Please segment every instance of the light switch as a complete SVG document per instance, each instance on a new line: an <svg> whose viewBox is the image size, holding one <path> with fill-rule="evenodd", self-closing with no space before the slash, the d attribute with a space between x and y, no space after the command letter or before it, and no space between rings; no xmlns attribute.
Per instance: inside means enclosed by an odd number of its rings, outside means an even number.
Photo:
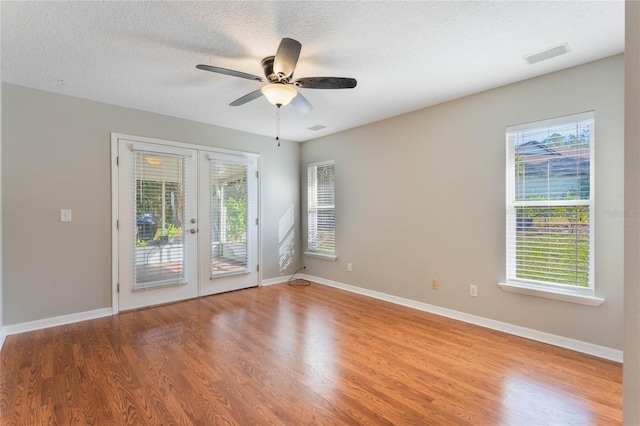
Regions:
<svg viewBox="0 0 640 426"><path fill-rule="evenodd" d="M60 214L60 218L61 222L70 222L72 219L72 213L71 209L61 209Z"/></svg>

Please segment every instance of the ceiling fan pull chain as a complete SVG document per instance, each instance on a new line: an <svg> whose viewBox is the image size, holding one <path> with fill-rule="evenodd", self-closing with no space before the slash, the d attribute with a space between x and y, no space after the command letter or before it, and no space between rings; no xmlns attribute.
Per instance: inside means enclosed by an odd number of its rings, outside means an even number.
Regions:
<svg viewBox="0 0 640 426"><path fill-rule="evenodd" d="M276 139L278 142L278 148L280 145L280 106L277 107L276 116Z"/></svg>

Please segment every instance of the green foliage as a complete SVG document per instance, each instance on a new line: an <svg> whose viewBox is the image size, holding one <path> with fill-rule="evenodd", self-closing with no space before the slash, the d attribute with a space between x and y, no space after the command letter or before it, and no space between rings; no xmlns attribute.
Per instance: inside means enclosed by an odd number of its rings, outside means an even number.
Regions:
<svg viewBox="0 0 640 426"><path fill-rule="evenodd" d="M173 210L172 202L172 194L179 199L181 199L181 184L174 182L164 181L164 194L163 191L163 181L141 180L136 180L136 218L145 214L149 214L156 218L160 224L162 216L166 222L171 222L177 219L180 212ZM164 202L165 210L163 215L163 196ZM180 206L174 206L179 210Z"/></svg>
<svg viewBox="0 0 640 426"><path fill-rule="evenodd" d="M589 286L589 236L588 232L589 206L565 206L517 207L516 258L516 276L520 278L585 287Z"/></svg>
<svg viewBox="0 0 640 426"><path fill-rule="evenodd" d="M317 251L326 252L335 252L335 231L318 231L318 236L317 234L318 239L316 249Z"/></svg>
<svg viewBox="0 0 640 426"><path fill-rule="evenodd" d="M543 235L533 232L519 232L517 237L516 274L517 278L527 279L571 285L582 287L589 287L589 246L588 235L582 234L547 234Z"/></svg>
<svg viewBox="0 0 640 426"><path fill-rule="evenodd" d="M171 223L167 224L165 228L164 233L167 237L172 238L183 235L182 234L182 227L176 227L174 224Z"/></svg>
<svg viewBox="0 0 640 426"><path fill-rule="evenodd" d="M549 147L564 145L565 137L558 133L554 133L542 142ZM574 135L569 135L572 136Z"/></svg>
<svg viewBox="0 0 640 426"><path fill-rule="evenodd" d="M588 147L590 142L590 127L584 127L578 132L576 128L576 134L562 134L555 132L545 139L539 142L544 145L551 148L561 146L565 146Z"/></svg>
<svg viewBox="0 0 640 426"><path fill-rule="evenodd" d="M247 219L246 216L247 205L246 198L228 198L225 200L226 218L226 236L228 242L246 242Z"/></svg>
<svg viewBox="0 0 640 426"><path fill-rule="evenodd" d="M162 183L158 181L137 180L136 185L136 217L139 217L145 214L149 214L157 218L162 216Z"/></svg>

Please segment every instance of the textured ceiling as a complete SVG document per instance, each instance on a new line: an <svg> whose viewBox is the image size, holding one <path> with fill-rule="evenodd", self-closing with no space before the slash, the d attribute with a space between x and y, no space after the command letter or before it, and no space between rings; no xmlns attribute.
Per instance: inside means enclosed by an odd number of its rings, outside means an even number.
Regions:
<svg viewBox="0 0 640 426"><path fill-rule="evenodd" d="M229 102L260 87L262 83L196 70L195 64L216 65L262 76L261 58L274 54L282 37L294 38L303 44L295 77L334 76L357 78L358 87L344 90L301 90L315 109L304 115L288 105L282 109L282 138L301 142L506 84L617 54L624 51L624 2L620 1L376 2L23 2L1 1L2 81L275 137L275 109L263 97L239 107L228 107ZM522 57L567 42L570 53L529 66ZM317 131L307 129L318 124L327 127Z"/></svg>

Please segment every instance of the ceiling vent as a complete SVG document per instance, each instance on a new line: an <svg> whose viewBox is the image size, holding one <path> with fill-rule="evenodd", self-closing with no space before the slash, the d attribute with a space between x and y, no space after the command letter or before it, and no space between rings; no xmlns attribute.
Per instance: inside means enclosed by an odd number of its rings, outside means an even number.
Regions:
<svg viewBox="0 0 640 426"><path fill-rule="evenodd" d="M546 50L533 54L524 57L525 60L529 65L539 62L558 56L565 54L569 51L568 46L565 42L564 44L546 49Z"/></svg>
<svg viewBox="0 0 640 426"><path fill-rule="evenodd" d="M308 128L308 130L317 131L325 128L328 126L320 125L315 125L313 126Z"/></svg>

